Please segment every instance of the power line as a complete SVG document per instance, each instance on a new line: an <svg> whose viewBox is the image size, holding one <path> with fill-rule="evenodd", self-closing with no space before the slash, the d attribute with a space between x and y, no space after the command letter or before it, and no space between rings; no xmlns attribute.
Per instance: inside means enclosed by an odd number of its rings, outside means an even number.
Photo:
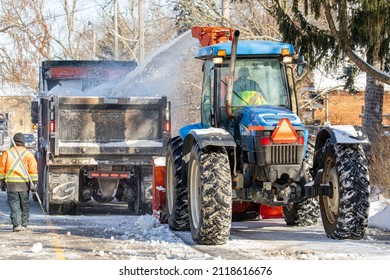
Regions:
<svg viewBox="0 0 390 280"><path fill-rule="evenodd" d="M98 7L102 6L100 4L96 4L96 5L88 7L82 8L78 10L70 12L68 14L75 14L80 12L84 11ZM47 20L56 18L64 16L68 15L67 14L68 13L64 13L65 14L62 14L50 16L46 18L43 19L46 20ZM103 7L104 9L107 5Z"/></svg>

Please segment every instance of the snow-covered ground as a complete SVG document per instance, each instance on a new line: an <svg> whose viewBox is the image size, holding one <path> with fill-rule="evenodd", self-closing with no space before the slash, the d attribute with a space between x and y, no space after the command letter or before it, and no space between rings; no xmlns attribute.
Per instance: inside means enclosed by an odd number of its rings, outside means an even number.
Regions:
<svg viewBox="0 0 390 280"><path fill-rule="evenodd" d="M368 222L369 227L373 228L377 228L385 230L390 231L390 199L384 199L383 197L379 197L377 198L372 200L370 204L370 211L369 224Z"/></svg>
<svg viewBox="0 0 390 280"><path fill-rule="evenodd" d="M150 215L139 216L117 215L97 215L83 214L75 216L43 216L37 203L31 202L30 232L16 234L11 232L8 207L6 203L6 193L0 192L0 271L6 274L11 273L20 266L20 260L42 260L23 263L24 270L18 272L21 279L25 276L31 279L46 279L34 271L45 271L50 275L58 270L62 271L58 279L80 279L86 277L97 279L123 279L120 273L125 268L162 268L167 269L175 267L181 271L185 269L204 269L209 272L196 278L207 279L224 278L228 275L212 275L213 269L220 267L248 269L258 266L271 267L274 276L266 276L270 279L312 279L313 275L325 267L332 267L322 272L323 275L338 275L346 272L349 279L363 279L368 275L367 268L371 271L371 275L379 275L385 273L390 261L390 243L389 234L383 236L383 230L390 232L390 200L379 196L372 197L370 209L369 226L369 234L362 241L335 241L326 237L321 225L305 228L286 227L282 219L277 219L243 222L234 222L232 226L232 237L227 244L218 246L200 246L193 243L189 232L172 232L166 224L162 224ZM143 275L134 279L179 279L179 276L147 277ZM244 279L259 279L259 275L248 276ZM65 258L65 262L52 261Z"/></svg>

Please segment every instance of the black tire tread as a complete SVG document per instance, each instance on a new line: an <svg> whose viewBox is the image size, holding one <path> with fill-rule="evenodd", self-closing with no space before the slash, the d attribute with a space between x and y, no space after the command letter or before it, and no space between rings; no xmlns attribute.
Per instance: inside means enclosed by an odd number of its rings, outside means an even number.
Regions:
<svg viewBox="0 0 390 280"><path fill-rule="evenodd" d="M358 144L338 144L332 146L331 153L334 157L336 163L339 180L339 206L337 220L333 225L329 224L323 211L324 206L321 202L321 211L324 227L328 237L335 239L360 239L364 237L368 223L369 207L369 199L370 187L368 171L368 164L364 153L363 146Z"/></svg>
<svg viewBox="0 0 390 280"><path fill-rule="evenodd" d="M174 188L175 198L174 196L173 206L174 210L173 213L168 213L168 220L169 228L174 231L188 231L190 227L189 225L188 202L188 196L187 187L182 185L182 178L181 174L182 170L182 156L183 142L180 136L176 136L169 141L168 145L167 156L171 156L174 162L173 167ZM165 185L168 187L168 184Z"/></svg>
<svg viewBox="0 0 390 280"><path fill-rule="evenodd" d="M198 244L205 245L221 245L226 243L230 235L230 231L232 219L232 201L231 178L229 160L225 147L207 147L202 150L199 149L198 145L194 145L192 153L196 153L196 155L200 169L201 200L200 219L198 229L194 229L191 222L191 231L193 240Z"/></svg>
<svg viewBox="0 0 390 280"><path fill-rule="evenodd" d="M285 206L283 208L286 224L290 226L298 226L302 227L307 226L311 226L317 224L318 219L320 215L320 208L318 198L309 198L300 202L294 203L289 207ZM313 160L315 148L315 136L309 135L306 148L306 153L305 157L303 161L303 168L308 180L311 181L313 177L310 172L310 170L313 164Z"/></svg>

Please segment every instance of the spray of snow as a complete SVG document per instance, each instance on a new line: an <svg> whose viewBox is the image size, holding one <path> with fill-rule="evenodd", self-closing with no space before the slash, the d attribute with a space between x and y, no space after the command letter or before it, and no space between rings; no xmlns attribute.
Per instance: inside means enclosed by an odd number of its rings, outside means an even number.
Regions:
<svg viewBox="0 0 390 280"><path fill-rule="evenodd" d="M71 83L69 84L65 81L60 85L54 87L48 94L63 96L81 96L106 97L127 98L131 96L150 96L167 96L176 90L178 81L177 78L181 71L180 64L185 56L194 54L193 47L198 46L198 41L191 37L191 31L187 31L169 43L159 48L150 56L146 60L143 64L138 66L135 70L129 73L123 80L116 83L105 83L95 87L82 91L79 86Z"/></svg>
<svg viewBox="0 0 390 280"><path fill-rule="evenodd" d="M177 77L181 70L180 65L183 57L187 54L188 50L197 45L197 40L191 37L191 31L187 31L169 43L163 46L156 51L141 65L136 70L129 73L113 92L114 96L127 96L131 95L154 96L169 95L176 87L177 82Z"/></svg>

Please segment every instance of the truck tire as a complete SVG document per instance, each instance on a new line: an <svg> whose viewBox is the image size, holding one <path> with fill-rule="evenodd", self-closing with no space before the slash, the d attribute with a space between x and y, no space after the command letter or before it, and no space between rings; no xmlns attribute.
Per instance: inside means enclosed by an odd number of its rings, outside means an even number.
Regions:
<svg viewBox="0 0 390 280"><path fill-rule="evenodd" d="M294 203L290 203L283 208L286 224L290 226L310 226L316 224L320 215L320 208L318 198L309 198L300 202ZM312 181L312 176L309 169L313 166L313 160L315 148L315 136L309 135L306 148L306 153L305 157L303 161L303 169L306 174L304 174L307 181Z"/></svg>
<svg viewBox="0 0 390 280"><path fill-rule="evenodd" d="M189 212L191 235L195 243L202 245L218 245L225 244L229 238L232 219L232 185L229 161L226 149L223 147L214 147L208 146L201 150L196 143L191 151L188 169L188 178Z"/></svg>
<svg viewBox="0 0 390 280"><path fill-rule="evenodd" d="M48 208L48 214L55 215L76 215L77 213L77 203L73 202L71 202L67 203L59 204L49 203Z"/></svg>
<svg viewBox="0 0 390 280"><path fill-rule="evenodd" d="M146 203L139 201L141 200L137 198L137 200L135 201L129 201L128 204L128 208L131 215L147 215L147 214L151 215L152 214L151 207L152 209L151 203Z"/></svg>
<svg viewBox="0 0 390 280"><path fill-rule="evenodd" d="M140 215L151 215L152 213L151 207L152 209L151 203L139 202L138 205L138 209L137 214Z"/></svg>
<svg viewBox="0 0 390 280"><path fill-rule="evenodd" d="M152 210L151 203L142 201L140 190L141 188L140 176L136 175L138 176L132 176L129 181L129 184L131 188L130 190L131 194L127 196L129 200L128 203L128 209L130 214L133 215L141 215L152 214Z"/></svg>
<svg viewBox="0 0 390 280"><path fill-rule="evenodd" d="M168 144L166 158L166 197L168 220L169 228L174 231L185 231L189 230L188 201L188 195L187 188L183 186L181 173L182 167L182 150L183 142L181 138L178 136L171 139Z"/></svg>
<svg viewBox="0 0 390 280"><path fill-rule="evenodd" d="M356 144L338 144L334 145L329 140L327 143L327 152L324 165L323 183L331 183L333 188L333 194L331 197L325 196L320 196L320 206L322 219L325 231L328 237L335 239L359 239L363 238L367 227L369 210L369 193L370 191L367 162L362 145Z"/></svg>

